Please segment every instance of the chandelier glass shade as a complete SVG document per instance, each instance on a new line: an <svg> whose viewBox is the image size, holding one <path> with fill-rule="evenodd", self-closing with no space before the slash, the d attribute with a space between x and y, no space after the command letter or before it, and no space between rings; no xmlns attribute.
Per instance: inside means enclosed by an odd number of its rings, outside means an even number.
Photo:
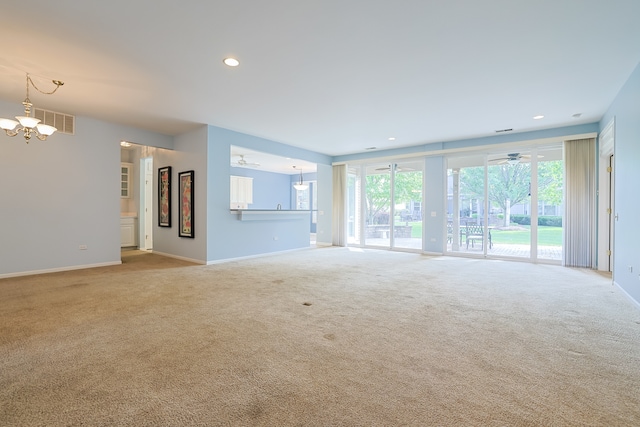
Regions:
<svg viewBox="0 0 640 427"><path fill-rule="evenodd" d="M22 133L27 143L34 136L40 140L46 140L46 138L54 133L57 129L53 126L41 123L41 120L31 116L31 109L33 105L29 98L29 85L31 84L35 89L44 94L52 94L65 83L58 80L51 81L56 85L54 90L50 92L44 92L38 89L27 73L26 78L26 98L22 103L24 107L24 115L15 117L18 121L10 119L0 118L0 129L4 130L7 135L12 137Z"/></svg>

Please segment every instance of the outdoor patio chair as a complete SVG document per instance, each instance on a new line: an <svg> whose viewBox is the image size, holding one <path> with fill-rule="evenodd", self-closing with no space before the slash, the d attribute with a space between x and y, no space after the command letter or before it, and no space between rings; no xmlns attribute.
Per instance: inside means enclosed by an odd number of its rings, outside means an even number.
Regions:
<svg viewBox="0 0 640 427"><path fill-rule="evenodd" d="M484 238L484 227L481 225L471 224L467 224L465 232L466 236L466 244L467 250L469 247L469 243L471 243L471 247L474 248L475 241L480 241L482 247ZM488 244L490 250L492 248L491 231L489 228L488 233Z"/></svg>

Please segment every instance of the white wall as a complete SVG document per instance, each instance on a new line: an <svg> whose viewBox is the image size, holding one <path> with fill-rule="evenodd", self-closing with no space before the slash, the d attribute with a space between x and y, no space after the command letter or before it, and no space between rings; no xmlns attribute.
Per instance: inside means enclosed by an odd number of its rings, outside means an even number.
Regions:
<svg viewBox="0 0 640 427"><path fill-rule="evenodd" d="M11 138L0 134L0 176L5 184L0 187L0 278L29 274L120 263L120 141L124 140L155 148L145 151L145 156L152 155L154 159L154 189L157 189L157 168L172 166L172 228L161 228L154 221L153 250L157 252L202 263L293 249L309 246L309 221L242 222L228 212L230 145L236 145L319 163L319 170L330 169L330 157L278 143L206 125L186 134L173 137L76 116L76 135L53 134L46 142L35 140L27 145L21 136ZM178 172L195 170L194 239L178 237ZM319 209L331 213L330 181L325 185L319 177L319 188L325 188L319 196ZM0 117L11 117L21 111L21 106L0 101ZM319 219L320 230L330 230L330 215ZM80 250L79 245L87 245L87 250Z"/></svg>
<svg viewBox="0 0 640 427"><path fill-rule="evenodd" d="M147 145L159 144L165 146L172 146L172 137L76 116L76 135L54 134L45 141L34 139L27 145L22 136L10 137L0 133L0 211L0 278L10 276L120 263L120 139L138 140ZM21 112L23 106L0 101L0 117L11 117ZM80 250L79 245L86 245L88 250Z"/></svg>
<svg viewBox="0 0 640 427"><path fill-rule="evenodd" d="M159 227L156 220L154 224L153 237L153 251L196 262L205 263L207 258L207 228L208 184L207 179L208 175L207 126L202 126L194 131L175 137L174 144L174 150L155 150L154 155L154 189L158 189L158 169L167 166L172 166L171 207L171 227ZM180 200L178 173L194 170L194 202L193 223L194 239L178 236Z"/></svg>
<svg viewBox="0 0 640 427"><path fill-rule="evenodd" d="M333 186L332 182L333 178L333 169L331 165L317 164L317 171L318 193L318 209L316 233L316 241L318 245L328 246L332 246L332 216Z"/></svg>

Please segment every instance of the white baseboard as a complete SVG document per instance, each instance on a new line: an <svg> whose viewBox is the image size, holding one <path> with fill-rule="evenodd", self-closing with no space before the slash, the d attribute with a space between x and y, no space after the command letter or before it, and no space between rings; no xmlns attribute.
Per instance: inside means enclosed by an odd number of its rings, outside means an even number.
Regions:
<svg viewBox="0 0 640 427"><path fill-rule="evenodd" d="M442 256L445 254L442 252L438 252L426 251L422 251L422 254L430 256Z"/></svg>
<svg viewBox="0 0 640 427"><path fill-rule="evenodd" d="M113 261L115 262L110 262L90 264L73 266L63 267L48 269L37 270L18 272L14 273L0 274L0 279L33 275L52 273L84 269L117 265L123 264L121 261Z"/></svg>
<svg viewBox="0 0 640 427"><path fill-rule="evenodd" d="M622 291L625 296L639 309L640 309L640 302L636 300L622 287L615 281L613 281L613 283L618 289Z"/></svg>
<svg viewBox="0 0 640 427"><path fill-rule="evenodd" d="M161 252L151 250L152 253L155 254L167 257L185 261L194 263L199 264L206 264L206 262L202 260L194 259L180 256Z"/></svg>
<svg viewBox="0 0 640 427"><path fill-rule="evenodd" d="M235 261L245 260L259 258L276 255L304 250L314 249L311 246L309 247L298 248L286 250L274 252L270 252L264 253L245 256L240 257L228 258L216 260L207 261L206 265L211 265L225 263Z"/></svg>

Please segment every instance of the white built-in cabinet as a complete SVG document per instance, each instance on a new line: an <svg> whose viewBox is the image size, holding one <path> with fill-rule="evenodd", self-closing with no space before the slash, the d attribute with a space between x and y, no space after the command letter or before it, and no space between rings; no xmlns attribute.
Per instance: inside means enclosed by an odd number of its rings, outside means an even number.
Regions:
<svg viewBox="0 0 640 427"><path fill-rule="evenodd" d="M230 209L247 209L249 204L253 203L253 179L254 178L230 175Z"/></svg>
<svg viewBox="0 0 640 427"><path fill-rule="evenodd" d="M121 198L132 198L132 182L133 163L121 163Z"/></svg>
<svg viewBox="0 0 640 427"><path fill-rule="evenodd" d="M137 218L133 217L121 217L121 247L132 247L137 246Z"/></svg>

